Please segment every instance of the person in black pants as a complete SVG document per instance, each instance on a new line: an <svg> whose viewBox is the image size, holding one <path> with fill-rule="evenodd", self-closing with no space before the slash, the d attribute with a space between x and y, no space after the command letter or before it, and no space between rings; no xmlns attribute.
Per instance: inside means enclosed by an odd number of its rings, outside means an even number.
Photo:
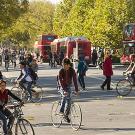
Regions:
<svg viewBox="0 0 135 135"><path fill-rule="evenodd" d="M106 78L102 85L101 84L101 89L105 90L104 89L105 85L107 85L107 90L112 90L111 86L110 88L111 80L111 76L113 75L112 66L112 61L111 56L108 51L105 56L105 58L103 64L103 75L107 76L106 77Z"/></svg>

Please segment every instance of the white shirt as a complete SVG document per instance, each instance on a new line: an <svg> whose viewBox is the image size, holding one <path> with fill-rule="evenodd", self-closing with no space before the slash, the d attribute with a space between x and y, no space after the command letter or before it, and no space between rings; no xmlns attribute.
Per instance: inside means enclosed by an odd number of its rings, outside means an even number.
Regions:
<svg viewBox="0 0 135 135"><path fill-rule="evenodd" d="M26 77L25 80L29 82L32 82L32 79L28 74L27 77L26 75L26 71L23 69L22 70L23 76L18 80L21 80L25 77L25 75Z"/></svg>

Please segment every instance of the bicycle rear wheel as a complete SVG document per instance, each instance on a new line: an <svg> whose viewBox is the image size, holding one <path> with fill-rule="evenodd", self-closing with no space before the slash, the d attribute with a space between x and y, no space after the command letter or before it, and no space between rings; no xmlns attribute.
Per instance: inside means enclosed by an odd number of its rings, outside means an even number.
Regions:
<svg viewBox="0 0 135 135"><path fill-rule="evenodd" d="M71 105L70 115L71 125L71 126L74 130L78 130L81 126L82 120L82 113L81 108L78 104L74 103Z"/></svg>
<svg viewBox="0 0 135 135"><path fill-rule="evenodd" d="M19 119L16 124L15 131L15 135L35 135L34 129L33 128L31 124L28 120L24 119Z"/></svg>
<svg viewBox="0 0 135 135"><path fill-rule="evenodd" d="M60 106L61 108L60 102L57 101L53 103L51 111L51 119L53 126L59 128L61 126L62 122L63 116L61 116L59 112L60 110Z"/></svg>
<svg viewBox="0 0 135 135"><path fill-rule="evenodd" d="M29 96L30 98L28 91L26 90L22 90L21 92L21 96L20 97L23 101L25 104L28 100L29 102Z"/></svg>
<svg viewBox="0 0 135 135"><path fill-rule="evenodd" d="M32 97L31 101L34 102L40 102L42 100L43 96L43 92L42 87L41 87L37 85L33 85L32 88Z"/></svg>
<svg viewBox="0 0 135 135"><path fill-rule="evenodd" d="M0 135L1 135L5 134L3 132L3 127L2 129L3 125L3 124L1 120L0 121Z"/></svg>
<svg viewBox="0 0 135 135"><path fill-rule="evenodd" d="M131 82L129 80L125 79L122 80L121 80L117 83L116 87L116 90L118 94L118 95L125 96L126 96L130 93L132 89Z"/></svg>

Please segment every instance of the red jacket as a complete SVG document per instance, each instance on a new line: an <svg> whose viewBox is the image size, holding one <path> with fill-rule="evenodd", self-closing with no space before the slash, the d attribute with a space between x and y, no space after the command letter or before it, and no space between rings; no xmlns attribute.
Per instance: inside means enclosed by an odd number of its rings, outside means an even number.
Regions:
<svg viewBox="0 0 135 135"><path fill-rule="evenodd" d="M67 71L62 68L59 73L59 75L60 83L64 91L66 91L66 87L72 84L72 79L74 84L75 88L75 91L78 91L77 79L75 71L73 68L71 68L68 70Z"/></svg>
<svg viewBox="0 0 135 135"><path fill-rule="evenodd" d="M112 61L110 57L107 57L104 62L103 65L103 75L108 76L112 76L113 75L112 66Z"/></svg>

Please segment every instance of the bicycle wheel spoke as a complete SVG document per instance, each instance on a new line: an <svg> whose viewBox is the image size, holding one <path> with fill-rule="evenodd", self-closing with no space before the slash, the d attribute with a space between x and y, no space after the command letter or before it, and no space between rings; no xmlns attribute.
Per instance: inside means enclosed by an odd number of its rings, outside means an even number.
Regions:
<svg viewBox="0 0 135 135"><path fill-rule="evenodd" d="M42 100L43 96L43 91L41 87L37 85L34 85L32 88L32 99L30 99L34 102L40 102Z"/></svg>
<svg viewBox="0 0 135 135"><path fill-rule="evenodd" d="M71 105L70 117L71 121L71 125L74 130L78 130L80 128L82 121L82 114L81 109L79 105L74 103L74 104Z"/></svg>
<svg viewBox="0 0 135 135"><path fill-rule="evenodd" d="M12 93L18 97L21 98L21 94L22 90L20 87L13 87L11 90ZM14 103L16 100L11 97L10 96L9 101L12 103Z"/></svg>
<svg viewBox="0 0 135 135"><path fill-rule="evenodd" d="M62 123L63 116L61 116L59 112L60 110L60 103L58 102L54 102L52 108L51 112L51 116L52 124L56 127L60 127L60 126Z"/></svg>
<svg viewBox="0 0 135 135"><path fill-rule="evenodd" d="M125 96L129 94L131 92L132 88L130 81L129 81L125 79L123 80L121 80L117 83L116 90L119 95Z"/></svg>
<svg viewBox="0 0 135 135"><path fill-rule="evenodd" d="M34 130L32 126L29 121L28 121L25 119L22 119L18 120L18 121L16 125L16 134L19 135L35 135Z"/></svg>

